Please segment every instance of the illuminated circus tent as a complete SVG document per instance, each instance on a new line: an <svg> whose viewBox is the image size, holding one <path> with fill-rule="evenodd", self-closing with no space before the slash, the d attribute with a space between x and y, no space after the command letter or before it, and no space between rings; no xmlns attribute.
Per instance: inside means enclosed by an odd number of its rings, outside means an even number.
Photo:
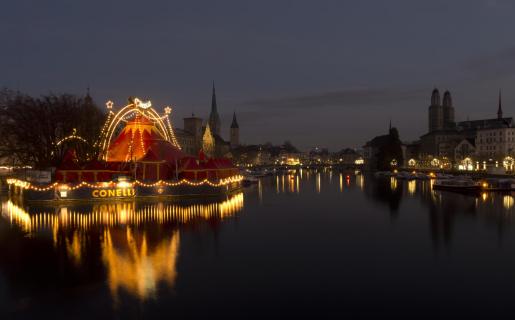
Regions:
<svg viewBox="0 0 515 320"><path fill-rule="evenodd" d="M198 158L185 154L178 143L169 117L171 113L171 107L164 107L164 114L160 115L152 106L150 101L143 102L137 98L130 98L129 104L114 113L112 101L106 104L109 113L101 131L99 139L95 144L99 149L98 159L90 160L81 167L75 153L69 152L57 170L56 175L56 180L62 182L93 182L112 181L119 175L132 176L135 180L144 181L176 180L180 178L192 181L206 180L215 181L237 175L238 171L229 159L206 159L202 150Z"/></svg>
<svg viewBox="0 0 515 320"><path fill-rule="evenodd" d="M176 139L169 117L171 111L171 107L165 107L165 114L161 117L152 106L150 101L146 102L142 102L137 98L131 98L128 105L123 108L116 113L112 112L113 102L108 102L107 107L110 111L101 133L100 147L101 149L101 158L106 161L115 162L119 162L136 161L142 159L150 149L156 154L163 155L170 160L177 160L182 157L181 148ZM114 138L116 132L119 132L119 127L125 125L116 138Z"/></svg>
<svg viewBox="0 0 515 320"><path fill-rule="evenodd" d="M161 134L154 123L146 117L136 113L134 119L128 121L123 129L120 133L110 144L105 157L106 161L115 162L139 161L147 156L155 159L157 155L162 159L172 162L180 159L184 156L180 149L165 139Z"/></svg>

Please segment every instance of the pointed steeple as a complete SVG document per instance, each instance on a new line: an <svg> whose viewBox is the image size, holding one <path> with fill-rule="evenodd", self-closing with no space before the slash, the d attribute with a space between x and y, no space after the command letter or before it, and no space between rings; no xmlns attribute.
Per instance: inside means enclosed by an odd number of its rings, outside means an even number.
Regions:
<svg viewBox="0 0 515 320"><path fill-rule="evenodd" d="M91 96L90 95L90 88L88 84L87 88L86 93L84 100L85 104L90 105L91 105L93 101Z"/></svg>
<svg viewBox="0 0 515 320"><path fill-rule="evenodd" d="M230 129L230 144L231 148L235 148L239 146L240 142L239 137L239 126L236 119L236 115L234 111L233 116L233 118L232 123Z"/></svg>
<svg viewBox="0 0 515 320"><path fill-rule="evenodd" d="M231 128L239 128L239 126L236 119L236 115L234 111L233 116L233 118L231 126Z"/></svg>
<svg viewBox="0 0 515 320"><path fill-rule="evenodd" d="M502 107L501 94L501 90L499 90L498 105L498 109L497 113L498 119L502 119L503 116Z"/></svg>
<svg viewBox="0 0 515 320"><path fill-rule="evenodd" d="M217 112L217 108L216 97L215 86L214 81L213 79L212 88L212 99L211 112Z"/></svg>
<svg viewBox="0 0 515 320"><path fill-rule="evenodd" d="M214 81L213 80L212 96L212 100L211 111L210 113L208 123L209 121L210 128L213 134L220 135L221 123L220 117L217 111L216 95Z"/></svg>

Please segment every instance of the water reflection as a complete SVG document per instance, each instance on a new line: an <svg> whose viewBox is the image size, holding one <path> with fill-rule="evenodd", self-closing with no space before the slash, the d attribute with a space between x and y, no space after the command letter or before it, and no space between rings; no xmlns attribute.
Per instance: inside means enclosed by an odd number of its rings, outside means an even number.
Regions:
<svg viewBox="0 0 515 320"><path fill-rule="evenodd" d="M273 179L275 180L274 185L275 183L276 194L285 193L294 193L299 194L301 191L301 180L303 179L303 175L302 170L296 171L293 170L283 174L277 175ZM260 180L258 184L258 196L262 201L262 188L263 180ZM305 178L309 180L309 177Z"/></svg>
<svg viewBox="0 0 515 320"><path fill-rule="evenodd" d="M503 204L505 209L511 209L513 207L514 203L514 198L510 195L504 195L503 198Z"/></svg>
<svg viewBox="0 0 515 320"><path fill-rule="evenodd" d="M104 231L102 243L102 259L107 270L107 281L112 295L117 302L120 289L124 289L136 296L141 300L145 300L149 297L154 297L157 291L157 287L158 283L165 283L169 288L173 287L177 274L176 265L179 249L179 232L175 231L169 236L165 236L155 247L149 248L147 237L145 233L139 238L129 226L124 234L119 234L108 229Z"/></svg>
<svg viewBox="0 0 515 320"><path fill-rule="evenodd" d="M27 287L37 291L47 286L46 281L69 281L80 275L78 282L90 282L94 279L103 278L104 273L96 268L100 265L105 272L105 280L116 307L121 292L127 292L141 301L156 297L158 287L162 284L172 289L178 274L176 267L180 249L180 231L182 227L206 223L211 228L215 228L225 219L233 216L243 208L243 193L238 193L222 201L200 202L189 201L176 203L166 202L145 203L133 202L104 203L51 207L23 207L9 200L2 204L2 216L10 225L10 233L22 233L30 242L21 244L17 252L7 250L0 261L2 269L15 273L17 277L8 277L13 282L13 287ZM30 247L43 244L51 239L51 245L46 247L44 254L45 258L37 260L38 270L47 270L46 274L34 281L23 272L34 272L30 267L37 256ZM59 268L52 267L58 261Z"/></svg>
<svg viewBox="0 0 515 320"><path fill-rule="evenodd" d="M298 170L260 179L258 184L245 189L245 206L243 193L220 201L170 203L129 202L51 207L26 207L9 201L3 202L0 223L0 286L7 293L9 305L22 305L27 297L48 303L40 297L50 296L53 301L61 301L55 293L73 293L75 306L81 311L115 309L120 313L133 305L140 307L141 317L152 317L158 313L186 317L201 309L218 317L242 307L243 318L257 309L246 302L258 299L275 310L298 311L300 301L310 292L313 309L319 312L327 307L340 308L340 299L332 306L326 296L343 297L356 306L390 303L391 291L383 288L401 288L395 294L396 300L411 301L411 297L436 292L444 305L458 296L456 292L470 292L470 286L459 287L460 283L474 283L479 279L482 285L499 280L487 290L489 299L513 274L513 220L515 212L514 194L491 194L470 196L432 190L432 181L418 180L409 181L355 174L345 170L332 172L321 170ZM451 282L455 284L454 290L438 290ZM362 289L375 295L356 295ZM303 248L315 248L308 256ZM453 281L458 269L460 281ZM436 297L431 294L424 300L431 301ZM106 300L109 307L97 306ZM510 297L500 293L494 298ZM153 307L156 313L145 313ZM479 270L490 266L488 272ZM500 271L499 277L490 277Z"/></svg>
<svg viewBox="0 0 515 320"><path fill-rule="evenodd" d="M512 194L481 193L477 196L460 194L442 191L436 191L432 189L433 180L428 181L424 180L399 180L393 177L377 179L368 175L367 179L371 181L364 189L365 194L377 202L387 205L392 218L397 218L401 211L402 203L406 201L406 208L414 208L414 210L420 211L416 204L409 201L418 199L418 203L428 210L430 234L434 247L438 248L441 244L449 245L458 221L465 222L467 218L473 217L481 220L496 227L498 231L498 236L502 239L503 231L507 225L513 223L513 215L515 214L514 199Z"/></svg>
<svg viewBox="0 0 515 320"><path fill-rule="evenodd" d="M185 205L179 205L161 202L149 204L144 204L133 202L104 203L81 206L41 207L30 207L28 211L10 200L6 202L6 209L2 211L3 216L20 227L30 235L41 229L51 229L72 228L87 229L91 227L105 226L112 227L120 225L141 225L149 222L164 223L169 222L184 223L201 218L206 219L215 218L222 219L232 215L243 207L243 193L239 193L222 202L208 203L196 203Z"/></svg>

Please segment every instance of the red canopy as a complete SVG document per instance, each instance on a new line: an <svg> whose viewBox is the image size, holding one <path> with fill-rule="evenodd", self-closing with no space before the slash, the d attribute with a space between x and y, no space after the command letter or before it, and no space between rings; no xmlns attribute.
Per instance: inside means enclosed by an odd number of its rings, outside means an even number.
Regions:
<svg viewBox="0 0 515 320"><path fill-rule="evenodd" d="M107 161L112 162L125 162L133 160L140 160L144 158L150 147L157 157L157 160L164 160L170 162L174 162L185 156L180 150L169 142L162 136L155 123L144 116L137 115L134 119L127 123L122 131L112 142L107 153Z"/></svg>

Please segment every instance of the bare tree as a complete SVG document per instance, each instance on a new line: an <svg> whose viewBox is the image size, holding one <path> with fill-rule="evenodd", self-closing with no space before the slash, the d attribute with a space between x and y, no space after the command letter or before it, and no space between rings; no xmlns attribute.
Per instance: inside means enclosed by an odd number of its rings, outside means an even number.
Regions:
<svg viewBox="0 0 515 320"><path fill-rule="evenodd" d="M40 168L57 165L61 160L66 148L78 143L83 158L90 157L96 153L92 146L98 134L105 117L104 113L95 105L89 96L79 97L68 94L55 95L51 94L35 98L25 94L4 89L0 93L0 158L8 158L19 164L30 165ZM85 139L89 143L84 143L78 139L71 139L57 145L59 141L73 133L75 128L75 133Z"/></svg>

